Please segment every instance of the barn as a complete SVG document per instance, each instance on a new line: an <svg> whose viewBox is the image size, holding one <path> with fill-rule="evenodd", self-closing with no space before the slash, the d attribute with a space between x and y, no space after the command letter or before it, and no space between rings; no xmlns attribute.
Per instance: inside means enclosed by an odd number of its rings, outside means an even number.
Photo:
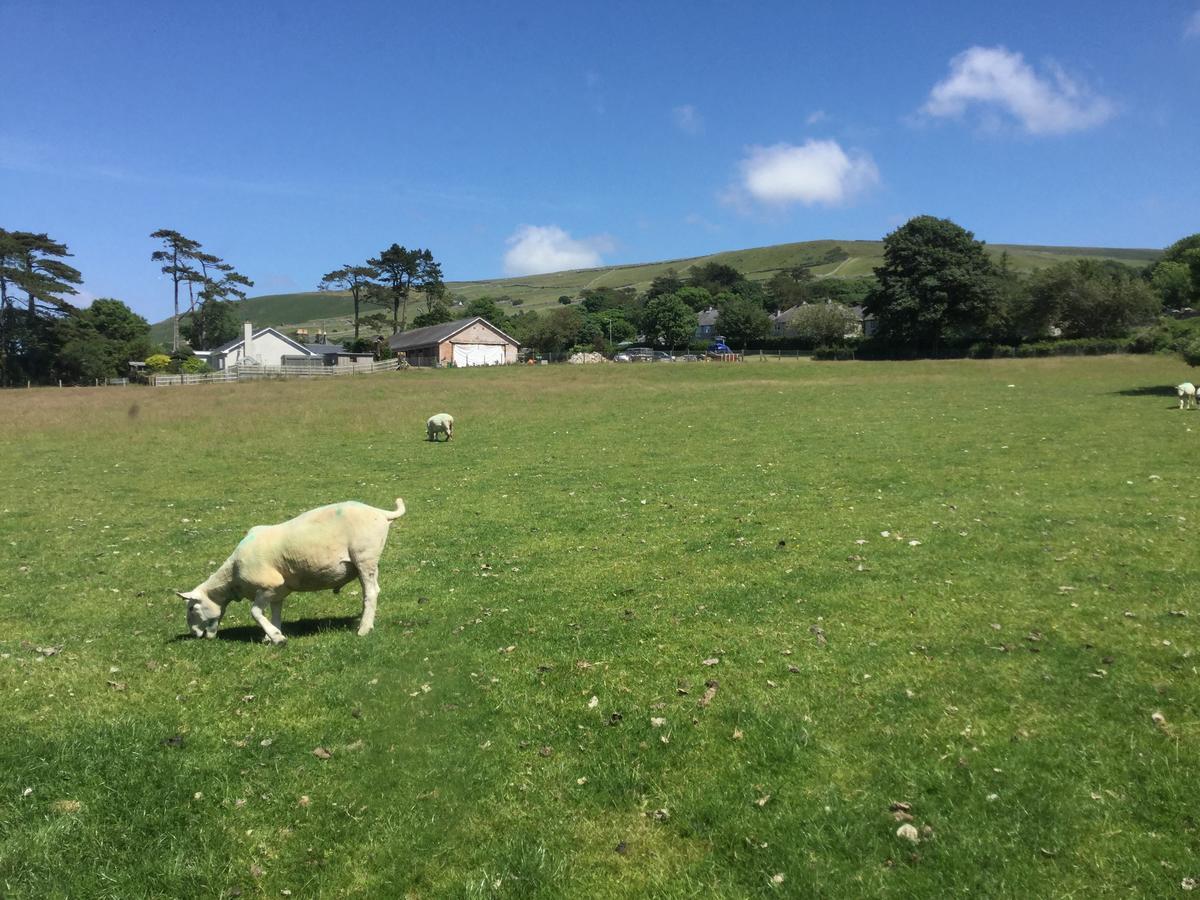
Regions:
<svg viewBox="0 0 1200 900"><path fill-rule="evenodd" d="M516 364L519 342L481 317L473 317L398 333L389 339L389 346L393 352L404 353L410 365L435 367L451 365L461 366Z"/></svg>

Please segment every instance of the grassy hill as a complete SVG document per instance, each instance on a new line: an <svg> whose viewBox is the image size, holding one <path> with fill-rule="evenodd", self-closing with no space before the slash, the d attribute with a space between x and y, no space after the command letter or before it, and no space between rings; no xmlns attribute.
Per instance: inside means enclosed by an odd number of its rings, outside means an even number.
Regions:
<svg viewBox="0 0 1200 900"><path fill-rule="evenodd" d="M883 259L883 241L849 241L821 240L721 252L702 256L488 280L447 282L451 294L469 301L484 296L506 296L523 301L524 310L554 306L561 295L576 297L584 289L602 287L646 289L655 278L672 269L684 274L689 268L714 262L732 266L754 280L766 280L779 270L806 265L819 277L870 276ZM312 328L322 326L337 340L352 331L352 305L347 294L312 291L250 298L239 304L242 317L259 325ZM1066 247L994 244L987 247L994 257L1007 252L1010 264L1018 271L1033 272L1065 259L1085 257L1116 260L1139 267L1154 261L1161 251L1146 249ZM153 340L170 341L170 319L152 326Z"/></svg>

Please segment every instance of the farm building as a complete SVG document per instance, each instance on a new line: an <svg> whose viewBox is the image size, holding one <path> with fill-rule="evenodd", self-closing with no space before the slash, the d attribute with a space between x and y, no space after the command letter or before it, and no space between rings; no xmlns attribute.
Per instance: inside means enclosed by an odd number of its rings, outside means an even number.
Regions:
<svg viewBox="0 0 1200 900"><path fill-rule="evenodd" d="M351 353L339 345L321 344L311 345L299 343L273 328L267 327L254 331L252 324L246 321L241 337L208 351L197 351L196 356L207 361L212 368L221 371L244 363L275 367L283 365L310 365L314 366L343 365L355 362L370 361L374 358L371 353Z"/></svg>
<svg viewBox="0 0 1200 900"><path fill-rule="evenodd" d="M443 366L452 364L457 366L500 365L516 363L519 342L481 317L473 317L398 333L389 339L389 347L396 353L403 352L410 364L420 366Z"/></svg>
<svg viewBox="0 0 1200 900"><path fill-rule="evenodd" d="M346 350L342 345L325 343L301 344L306 352L302 354L283 355L283 365L341 366L373 361L374 357L371 352L357 352Z"/></svg>

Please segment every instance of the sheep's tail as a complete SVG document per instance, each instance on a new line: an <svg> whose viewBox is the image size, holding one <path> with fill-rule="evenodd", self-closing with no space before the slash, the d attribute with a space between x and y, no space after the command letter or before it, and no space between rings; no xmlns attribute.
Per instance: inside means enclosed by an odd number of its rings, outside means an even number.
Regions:
<svg viewBox="0 0 1200 900"><path fill-rule="evenodd" d="M396 498L396 509L393 511L384 511L385 518L389 521L394 520L404 515L406 511L406 507L402 498Z"/></svg>

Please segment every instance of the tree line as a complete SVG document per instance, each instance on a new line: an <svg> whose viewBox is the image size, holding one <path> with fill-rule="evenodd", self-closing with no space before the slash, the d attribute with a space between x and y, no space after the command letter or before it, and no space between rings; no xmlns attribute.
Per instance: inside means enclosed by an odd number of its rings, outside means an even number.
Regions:
<svg viewBox="0 0 1200 900"><path fill-rule="evenodd" d="M961 355L982 348L1004 349L1046 340L1129 338L1131 350L1177 350L1192 365L1200 364L1200 338L1177 320L1160 314L1200 307L1200 232L1175 241L1152 265L1142 268L1104 259L1068 259L1031 274L1016 273L1005 253L995 259L972 233L947 219L919 215L884 237L884 259L871 278L817 278L812 269L847 258L841 247L830 248L763 280L752 279L734 267L716 262L660 273L642 293L631 287L602 287L559 298L559 306L538 312L519 310L520 300L488 296L469 302L448 295L440 264L429 250L392 244L361 263L347 264L324 275L318 288L348 293L354 305L354 349L370 349L372 342L359 337L362 325L381 334L481 315L528 347L548 354L579 349L607 351L634 339L674 350L694 345L700 312L716 309L714 332L738 348L757 345L770 333L772 313L793 308L789 324L799 339L816 348L853 342L851 306L862 306L875 333L856 343L865 356ZM172 336L169 349L153 345L148 322L117 299L99 298L83 309L71 303L83 279L66 244L46 234L0 228L0 385L53 382L86 383L126 373L128 361L154 358L157 364L199 371L206 367L191 351L210 349L239 336L241 317L235 307L254 283L196 240L165 228L149 235L159 246L150 255L171 284ZM410 319L411 306L419 295L421 306Z"/></svg>

